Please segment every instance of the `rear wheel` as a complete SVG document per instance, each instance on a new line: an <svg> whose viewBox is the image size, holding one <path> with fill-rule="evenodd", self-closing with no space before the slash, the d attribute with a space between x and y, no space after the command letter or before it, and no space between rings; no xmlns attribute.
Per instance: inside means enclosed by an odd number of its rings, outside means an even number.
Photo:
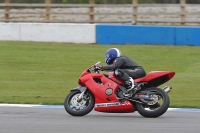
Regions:
<svg viewBox="0 0 200 133"><path fill-rule="evenodd" d="M80 96L81 92L82 91L75 90L77 91L73 91L69 93L65 99L64 104L65 109L70 115L75 116L83 116L91 112L94 107L94 105L95 103L93 94L88 91L86 94L84 94L82 99L77 98Z"/></svg>
<svg viewBox="0 0 200 133"><path fill-rule="evenodd" d="M154 99L150 101L147 101L147 104L136 103L136 106L137 110L142 116L151 118L155 118L160 116L164 114L167 110L169 106L170 102L170 101L169 97L167 93L161 89L153 87L153 88L146 89L145 91L149 91L151 94L149 95L151 99Z"/></svg>

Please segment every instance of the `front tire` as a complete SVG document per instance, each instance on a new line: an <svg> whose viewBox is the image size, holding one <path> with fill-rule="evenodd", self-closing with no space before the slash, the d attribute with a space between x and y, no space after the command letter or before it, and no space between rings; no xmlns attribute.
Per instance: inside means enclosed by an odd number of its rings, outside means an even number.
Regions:
<svg viewBox="0 0 200 133"><path fill-rule="evenodd" d="M159 97L159 99L163 100L161 101L162 103L157 102L152 105L136 103L136 106L137 110L143 117L154 118L158 117L162 115L167 111L168 107L169 107L170 101L169 97L167 93L161 89L153 87L153 88L146 89L145 91L155 92L156 93L155 96Z"/></svg>
<svg viewBox="0 0 200 133"><path fill-rule="evenodd" d="M75 91L71 91L67 96L65 99L64 104L65 109L70 115L75 116L82 116L86 115L91 112L94 107L95 103L94 97L92 93L88 91L87 94L84 94L82 99L80 100L78 100L78 97L81 93L82 92L77 90Z"/></svg>

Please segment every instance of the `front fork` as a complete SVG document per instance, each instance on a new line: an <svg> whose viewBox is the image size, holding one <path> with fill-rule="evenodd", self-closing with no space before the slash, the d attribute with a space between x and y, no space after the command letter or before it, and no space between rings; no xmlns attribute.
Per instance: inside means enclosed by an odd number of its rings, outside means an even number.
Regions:
<svg viewBox="0 0 200 133"><path fill-rule="evenodd" d="M81 93L79 96L77 101L81 101L83 99L83 95L87 93L88 91L89 90L85 87L78 87L71 90L72 91L80 91Z"/></svg>
<svg viewBox="0 0 200 133"><path fill-rule="evenodd" d="M77 101L81 101L85 92L86 92L86 88L85 90L83 90L79 96Z"/></svg>

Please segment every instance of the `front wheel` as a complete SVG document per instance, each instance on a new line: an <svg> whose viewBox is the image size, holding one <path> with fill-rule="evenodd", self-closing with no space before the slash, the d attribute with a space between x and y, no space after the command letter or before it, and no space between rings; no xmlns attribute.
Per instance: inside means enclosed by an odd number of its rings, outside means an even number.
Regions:
<svg viewBox="0 0 200 133"><path fill-rule="evenodd" d="M150 92L150 96L153 100L152 101L148 101L147 104L136 103L136 106L137 110L139 113L140 114L145 117L154 118L158 117L164 114L167 110L169 106L170 102L170 100L168 94L161 89L153 87L153 88L146 89L145 91Z"/></svg>
<svg viewBox="0 0 200 133"><path fill-rule="evenodd" d="M78 91L73 91L69 93L65 99L64 104L65 109L70 115L75 116L83 116L91 112L94 107L95 102L93 94L88 91L86 94L84 94L82 99L77 98L80 96L81 92L81 91L76 90Z"/></svg>

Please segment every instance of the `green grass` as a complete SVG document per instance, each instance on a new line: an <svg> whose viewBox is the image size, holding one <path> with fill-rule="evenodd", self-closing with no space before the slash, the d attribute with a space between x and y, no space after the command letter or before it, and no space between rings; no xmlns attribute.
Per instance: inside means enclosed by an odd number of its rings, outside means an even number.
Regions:
<svg viewBox="0 0 200 133"><path fill-rule="evenodd" d="M170 107L193 107L200 108L200 47L190 46L175 46L153 45L114 45L104 46L96 44L77 44L55 43L24 42L14 42L0 41L0 103L23 103L46 104L63 104L64 99L71 89L78 86L77 81L82 71L96 62L101 61L102 65L105 65L104 60L104 54L107 49L111 47L118 47L125 55L129 56L145 68L147 72L154 70L172 70L176 72L176 74L174 78L162 86L169 85L173 87L173 90L169 93L171 100Z"/></svg>

